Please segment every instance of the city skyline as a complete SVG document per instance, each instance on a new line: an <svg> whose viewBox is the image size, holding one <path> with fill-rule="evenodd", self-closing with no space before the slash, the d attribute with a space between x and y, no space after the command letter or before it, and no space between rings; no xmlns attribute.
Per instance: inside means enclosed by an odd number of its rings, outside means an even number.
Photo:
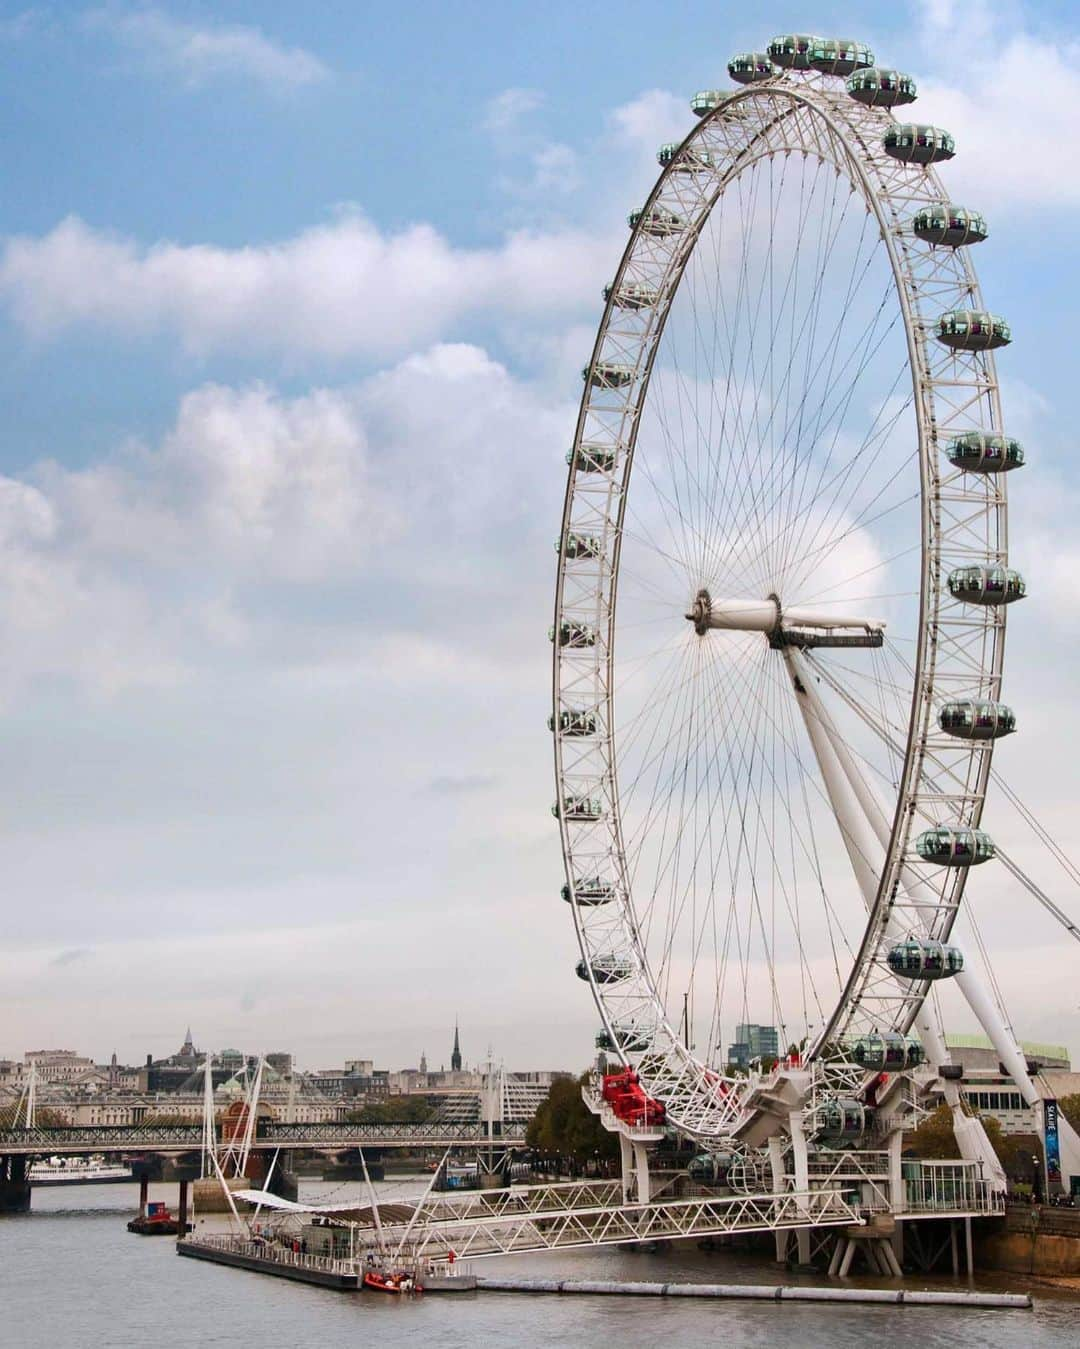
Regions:
<svg viewBox="0 0 1080 1349"><path fill-rule="evenodd" d="M425 1004L451 1005L521 1065L587 1064L599 1019L581 982L551 814L548 627L566 450L604 285L626 240L625 218L654 180L656 146L688 130L690 94L720 82L730 53L761 41L760 19L731 5L692 4L670 19L632 2L616 35L589 32L565 3L501 26L416 5L375 32L357 16L298 16L287 6L234 3L214 17L198 6L24 11L0 20L0 62L27 135L0 148L9 195L0 218L0 386L8 416L0 434L0 636L9 655L2 681L4 864L11 911L0 966L5 1048L76 1041L96 1058L168 1050L188 1019L221 1043L285 1048L311 1064L361 1052L387 1063L430 1049L440 1023ZM1015 546L1032 591L1010 626L1005 686L1022 724L995 764L1058 838L1069 838L1077 801L1074 765L1047 752L1072 710L1068 679L1076 622L1069 304L1080 193L1044 134L1048 109L1067 140L1080 113L1075 34L1060 6L903 6L879 18L854 5L820 5L815 24L856 34L920 77L919 116L949 125L964 149L946 175L953 191L988 213L996 246L978 259L984 285L1020 335L1002 381L1010 426L1028 445L1032 467L1010 503ZM1071 952L1001 870L985 867L970 890L1019 1034L1080 1046ZM1000 797L990 796L994 835L1074 914L1080 909ZM1043 77L1019 99L1017 82L1035 59ZM746 1020L774 1021L766 989ZM806 16L778 4L775 29ZM449 102L440 79L449 64L459 81Z"/></svg>

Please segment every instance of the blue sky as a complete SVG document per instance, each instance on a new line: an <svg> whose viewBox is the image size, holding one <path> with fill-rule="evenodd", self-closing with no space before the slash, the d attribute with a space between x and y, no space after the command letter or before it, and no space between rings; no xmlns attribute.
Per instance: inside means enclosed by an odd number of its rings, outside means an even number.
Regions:
<svg viewBox="0 0 1080 1349"><path fill-rule="evenodd" d="M460 5L0 5L0 462L2 810L15 915L1 960L2 1054L48 1040L133 1058L170 1047L189 1020L204 1040L297 1049L308 1063L368 1053L396 1065L419 1057L459 1011L473 1041L532 1067L586 1056L595 1015L571 977L575 943L557 896L560 863L547 817L546 624L564 454L603 285L625 241L624 216L652 184L655 145L689 128L688 95L726 80L727 57L809 20L804 6L776 4L761 18L738 4ZM857 36L920 80L919 114L953 129L960 149L947 177L956 198L987 212L994 233L977 258L987 300L1011 320L1017 340L1001 365L1007 403L1034 459L1014 513L1014 550L1037 591L1014 637L1016 678L1046 731L1072 704L1062 669L1075 647L1074 347L1080 185L1070 169L1080 132L1080 48L1073 7L942 3L931 6L818 5L814 28ZM1038 733L1011 753L1016 781L1064 832L1077 798L1072 764L1046 758ZM1020 1030L1080 1043L1077 1009L1026 997L1019 978ZM1055 930L1034 928L1027 961L1067 988L1070 975ZM430 996L421 1006L384 974L387 950L404 948ZM130 975L159 969L170 988L149 1017ZM1008 935L1011 898L1002 890L992 919Z"/></svg>

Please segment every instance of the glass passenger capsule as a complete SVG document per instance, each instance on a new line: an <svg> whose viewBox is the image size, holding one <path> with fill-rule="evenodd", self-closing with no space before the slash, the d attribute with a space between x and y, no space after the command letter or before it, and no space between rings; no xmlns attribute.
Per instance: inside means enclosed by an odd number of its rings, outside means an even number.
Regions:
<svg viewBox="0 0 1080 1349"><path fill-rule="evenodd" d="M695 93L690 102L691 111L700 118L705 116L722 106L734 96L734 91L714 90L705 90Z"/></svg>
<svg viewBox="0 0 1080 1349"><path fill-rule="evenodd" d="M634 367L612 362L599 361L592 365L585 367L582 372L583 379L593 387L601 389L616 389L625 387L631 383L636 375Z"/></svg>
<svg viewBox="0 0 1080 1349"><path fill-rule="evenodd" d="M983 605L1007 604L1023 598L1026 594L1026 584L1018 571L996 565L984 566L967 566L954 569L948 576L948 588L952 598L968 603Z"/></svg>
<svg viewBox="0 0 1080 1349"><path fill-rule="evenodd" d="M570 821L594 821L602 818L604 811L602 802L599 797L593 797L585 795L569 795L551 805L554 818Z"/></svg>
<svg viewBox="0 0 1080 1349"><path fill-rule="evenodd" d="M955 350L980 351L1000 348L1011 343L1011 329L1004 319L986 311L957 310L945 313L940 316L935 334L939 342Z"/></svg>
<svg viewBox="0 0 1080 1349"><path fill-rule="evenodd" d="M566 461L569 465L575 466L578 472L610 472L615 466L617 459L616 451L611 447L584 443L577 447L576 456L573 448L567 452Z"/></svg>
<svg viewBox="0 0 1080 1349"><path fill-rule="evenodd" d="M922 860L944 866L963 867L978 865L992 859L995 854L995 847L990 837L983 831L963 826L956 827L941 826L921 832L915 840L915 849Z"/></svg>
<svg viewBox="0 0 1080 1349"><path fill-rule="evenodd" d="M867 1126L868 1111L866 1106L858 1100L847 1098L839 1098L827 1102L818 1112L818 1133L821 1137L839 1140L859 1137L864 1133Z"/></svg>
<svg viewBox="0 0 1080 1349"><path fill-rule="evenodd" d="M893 107L911 103L915 100L917 93L915 81L909 76L896 70L876 67L869 69L859 70L850 75L846 84L847 91L851 98L866 106Z"/></svg>
<svg viewBox="0 0 1080 1349"><path fill-rule="evenodd" d="M964 964L962 952L956 947L939 941L911 937L891 947L886 956L887 965L895 974L914 980L938 980L950 977L960 972Z"/></svg>
<svg viewBox="0 0 1080 1349"><path fill-rule="evenodd" d="M684 221L677 213L666 208L654 205L650 208L644 208L631 212L627 219L631 229L639 229L642 233L656 237L664 237L679 233L684 227Z"/></svg>
<svg viewBox="0 0 1080 1349"><path fill-rule="evenodd" d="M762 53L745 53L734 56L728 63L728 73L735 82L741 84L752 84L771 78L776 72L768 56Z"/></svg>
<svg viewBox="0 0 1080 1349"><path fill-rule="evenodd" d="M897 124L887 130L883 138L883 148L889 156L902 162L926 165L951 159L955 153L955 141L947 131L930 125L920 124Z"/></svg>
<svg viewBox="0 0 1080 1349"><path fill-rule="evenodd" d="M767 55L773 64L785 69L806 70L811 68L811 51L821 40L813 35L795 34L778 36L771 41L767 48Z"/></svg>
<svg viewBox="0 0 1080 1349"><path fill-rule="evenodd" d="M734 1153L724 1151L722 1152L708 1152L697 1155L688 1163L687 1172L690 1179L699 1183L714 1184L724 1184L734 1161Z"/></svg>
<svg viewBox="0 0 1080 1349"><path fill-rule="evenodd" d="M1024 465L1025 455L1021 443L1015 439L1002 434L982 431L970 431L955 437L945 448L946 456L953 465L966 471L987 474L1007 471Z"/></svg>
<svg viewBox="0 0 1080 1349"><path fill-rule="evenodd" d="M613 1034L604 1028L596 1035L595 1042L596 1048L612 1052L620 1050L627 1053L641 1053L648 1049L652 1040L652 1034L648 1027L622 1026L616 1024L613 1028Z"/></svg>
<svg viewBox="0 0 1080 1349"><path fill-rule="evenodd" d="M855 1038L849 1045L847 1053L851 1060L872 1071L897 1071L916 1066L923 1061L923 1050L919 1040L894 1032L872 1033Z"/></svg>
<svg viewBox="0 0 1080 1349"><path fill-rule="evenodd" d="M611 882L598 877L585 877L575 881L573 891L568 883L564 884L561 890L563 900L568 903L576 901L579 906L593 907L612 902L616 897L616 887Z"/></svg>
<svg viewBox="0 0 1080 1349"><path fill-rule="evenodd" d="M560 734L572 737L584 737L594 735L597 729L597 716L595 712L587 709L565 709L559 712L558 719L553 715L548 717L548 729L554 733L557 727Z"/></svg>
<svg viewBox="0 0 1080 1349"><path fill-rule="evenodd" d="M920 209L912 219L912 233L922 241L954 248L983 241L988 237L988 229L985 219L978 213L952 203L934 203Z"/></svg>
<svg viewBox="0 0 1080 1349"><path fill-rule="evenodd" d="M640 282L625 282L619 286L607 285L602 289L605 302L611 301L616 307L628 310L638 310L653 307L658 300L659 291Z"/></svg>
<svg viewBox="0 0 1080 1349"><path fill-rule="evenodd" d="M565 620L559 625L558 634L558 643L559 647L580 648L592 648L596 643L597 637L596 630L588 625L583 623ZM553 626L549 631L549 641L556 642L556 630Z"/></svg>
<svg viewBox="0 0 1080 1349"><path fill-rule="evenodd" d="M874 63L874 54L866 44L843 39L825 38L815 38L810 46L809 57L810 66L821 73L844 77L858 69L872 67Z"/></svg>
<svg viewBox="0 0 1080 1349"><path fill-rule="evenodd" d="M583 959L578 962L575 969L578 978L588 982L591 978L597 984L606 984L619 982L628 978L634 973L634 967L631 961L614 955L601 955L596 956L588 963Z"/></svg>
<svg viewBox="0 0 1080 1349"><path fill-rule="evenodd" d="M602 546L600 540L592 536L587 536L575 533L568 533L565 537L565 549L567 558L571 560L592 559L600 557L602 553ZM554 547L557 552L561 551L561 541L556 539Z"/></svg>
<svg viewBox="0 0 1080 1349"><path fill-rule="evenodd" d="M1012 733L1016 730L1016 717L1011 708L999 702L987 700L956 700L945 703L940 710L938 719L940 727L946 733L961 739L986 741L993 740Z"/></svg>
<svg viewBox="0 0 1080 1349"><path fill-rule="evenodd" d="M713 155L705 148L689 147L680 154L678 143L665 143L660 148L657 155L658 161L664 168L671 164L677 172L697 172L711 168L713 164Z"/></svg>

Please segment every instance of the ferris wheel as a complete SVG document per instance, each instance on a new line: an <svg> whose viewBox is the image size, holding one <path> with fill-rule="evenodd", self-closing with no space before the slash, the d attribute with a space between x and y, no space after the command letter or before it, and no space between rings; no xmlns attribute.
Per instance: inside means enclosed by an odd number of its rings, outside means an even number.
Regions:
<svg viewBox="0 0 1080 1349"><path fill-rule="evenodd" d="M1010 342L1008 324L985 309L969 253L989 232L973 205L952 203L934 167L955 154L947 130L896 118L917 93L908 75L880 67L864 44L794 34L728 63L735 89L699 92L690 104L698 120L684 140L659 149L660 174L646 202L629 216L630 239L608 287L574 435L558 551L551 725L567 900L581 946L577 975L591 986L604 1024L598 1043L636 1068L645 1091L665 1104L668 1122L698 1139L728 1139L746 1110L746 1078L727 1069L753 1051L757 1027L776 1028L776 1053L795 1046L803 1062L838 1058L874 1069L943 1061L943 1038L927 994L946 979L978 1010L987 1000L952 936L970 869L995 855L981 818L995 739L1015 730L1015 715L1001 700L1006 609L1026 588L1008 562L1005 477L1025 456L1003 423L992 351Z"/></svg>

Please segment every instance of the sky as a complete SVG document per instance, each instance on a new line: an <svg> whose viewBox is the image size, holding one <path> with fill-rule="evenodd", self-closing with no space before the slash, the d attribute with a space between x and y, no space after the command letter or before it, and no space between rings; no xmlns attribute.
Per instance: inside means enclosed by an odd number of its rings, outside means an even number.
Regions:
<svg viewBox="0 0 1080 1349"><path fill-rule="evenodd" d="M6 896L0 959L0 1057L47 1045L133 1061L174 1051L190 1022L198 1045L290 1050L308 1067L368 1056L387 1068L447 1060L457 1017L467 1061L493 1054L512 1068L583 1066L598 1019L572 969L577 956L552 820L548 628L566 454L604 285L626 242L625 216L650 190L658 144L687 132L693 91L727 84L727 58L810 21L804 6L625 2L618 12L575 4L174 3L0 5L0 858ZM1013 480L1010 548L1032 591L1010 622L1006 693L1022 722L995 764L1061 842L1072 848L1080 795L1074 733L1079 553L1075 419L1080 28L1071 5L937 4L819 4L815 30L859 38L919 81L918 117L951 129L959 149L945 176L953 198L986 213L993 233L976 258L987 301L1010 320L1016 341L999 363L1008 426L1027 443L1030 466ZM1080 1046L1077 947L999 873L978 882L979 915L1019 1035ZM1074 916L1080 899L995 797L986 824Z"/></svg>

